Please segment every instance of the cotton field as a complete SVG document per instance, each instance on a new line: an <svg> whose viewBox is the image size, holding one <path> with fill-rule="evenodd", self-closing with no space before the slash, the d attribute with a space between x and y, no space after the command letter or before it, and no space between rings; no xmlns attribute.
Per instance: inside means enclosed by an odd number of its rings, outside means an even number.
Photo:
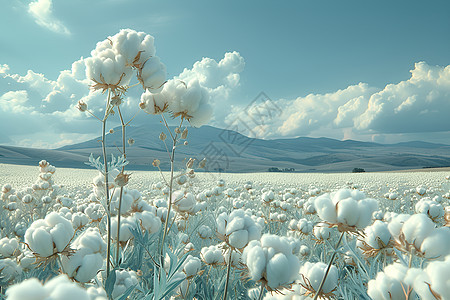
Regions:
<svg viewBox="0 0 450 300"><path fill-rule="evenodd" d="M183 157L176 151L181 147L189 147L189 127L207 125L213 114L208 90L199 79L181 80L177 77L166 80L167 69L156 54L153 36L129 29L124 30L99 42L83 63L92 93L104 94L105 106L95 107L88 96L79 100L75 109L98 122L102 156L85 158L90 170L56 168L49 157L43 157L34 167L0 164L0 296L8 300L200 299L450 299L450 177L445 173L289 174L211 174L208 159ZM128 171L127 150L135 141L125 133L134 116L127 120L121 110L130 88L142 88L140 102L135 104L135 109L161 121L161 133L153 138L167 151L166 163L171 171L163 172L160 168L162 158L153 160L151 171ZM112 118L121 125L122 145L115 145L120 155L108 153L106 131Z"/></svg>
<svg viewBox="0 0 450 300"><path fill-rule="evenodd" d="M227 285L227 298L235 299L332 299L446 299L450 297L449 269L450 257L450 229L444 225L448 219L450 181L445 172L340 174L243 174L224 174L197 172L175 183L167 234L163 251L165 265L161 269L160 248L168 207L168 189L159 172L134 171L128 185L123 188L119 243L117 243L118 187L112 177L110 183L112 228L111 275L106 279L106 249L107 235L106 212L98 196L104 183L103 175L91 170L54 168L49 162L41 161L37 167L8 165L0 165L2 172L0 262L2 294L8 299L158 299L170 298L191 299L222 299ZM174 175L184 176L190 171L185 169Z"/></svg>

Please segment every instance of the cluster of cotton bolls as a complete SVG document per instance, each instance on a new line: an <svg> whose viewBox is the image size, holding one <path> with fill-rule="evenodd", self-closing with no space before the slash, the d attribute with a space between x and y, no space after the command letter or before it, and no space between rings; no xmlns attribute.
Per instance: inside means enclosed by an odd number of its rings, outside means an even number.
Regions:
<svg viewBox="0 0 450 300"><path fill-rule="evenodd" d="M104 40L104 41L97 43L96 47L91 53L91 57L85 58L86 72L87 78L95 82L94 88L105 90L109 88L114 90L128 85L132 77L134 69L136 70L137 78L142 85L144 89L151 89L158 91L162 86L165 80L166 72L165 65L161 63L159 58L155 55L154 38L150 35L132 30L128 29L122 29L119 33Z"/></svg>
<svg viewBox="0 0 450 300"><path fill-rule="evenodd" d="M210 95L206 89L200 85L198 81L185 82L175 78L167 81L160 93L156 94L152 92L148 91L142 94L140 107L146 112L150 114L159 114L165 112L171 112L174 117L180 116L184 119L188 120L192 126L199 127L207 123L211 119L213 111L210 101Z"/></svg>

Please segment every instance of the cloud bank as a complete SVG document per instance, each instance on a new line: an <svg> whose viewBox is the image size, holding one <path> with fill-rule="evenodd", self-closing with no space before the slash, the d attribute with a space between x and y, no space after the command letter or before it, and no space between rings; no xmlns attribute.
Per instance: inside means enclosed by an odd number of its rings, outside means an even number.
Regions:
<svg viewBox="0 0 450 300"><path fill-rule="evenodd" d="M326 132L333 133L340 132L340 137L351 137L355 135L372 135L376 137L382 134L400 134L440 132L450 131L450 122L448 122L448 111L450 111L450 66L431 66L424 62L415 63L410 79L394 84L388 84L382 89L371 87L367 84L360 83L332 93L322 94L312 94L291 100L282 99L273 101L274 105L281 108L281 113L262 124L255 124L256 116L251 114L260 112L262 103L256 103L247 108L243 106L234 106L231 113L225 118L226 124L231 124L237 119L253 126L253 130L257 136L262 138L279 137L291 137L321 134L327 136ZM352 132L351 136L347 135Z"/></svg>

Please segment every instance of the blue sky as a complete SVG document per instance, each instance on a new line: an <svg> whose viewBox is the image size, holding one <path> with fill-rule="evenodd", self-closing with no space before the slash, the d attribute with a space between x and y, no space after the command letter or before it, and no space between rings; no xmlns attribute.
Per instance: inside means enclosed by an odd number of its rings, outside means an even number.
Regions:
<svg viewBox="0 0 450 300"><path fill-rule="evenodd" d="M233 53L239 64L232 69L215 68L207 74L212 77L209 87L216 112L211 125L227 127L237 118L250 123L252 109L243 111L260 92L265 92L282 112L252 133L261 138L308 136L386 142L421 140L450 143L450 123L446 115L450 108L450 24L448 1L340 1L160 1L130 0L88 1L38 0L32 1L0 0L0 41L0 123L0 144L53 148L97 136L95 121L73 110L75 103L89 92L79 87L82 71L75 72L71 64L89 56L97 43L127 27L154 35L158 55L167 67L168 78L179 75L186 67L190 76L205 76L205 70L225 58L225 53ZM126 112L131 116L140 98L138 93L129 95ZM240 79L232 85L223 81L230 73ZM135 125L150 121L139 115ZM72 72L63 78L60 73L65 70Z"/></svg>

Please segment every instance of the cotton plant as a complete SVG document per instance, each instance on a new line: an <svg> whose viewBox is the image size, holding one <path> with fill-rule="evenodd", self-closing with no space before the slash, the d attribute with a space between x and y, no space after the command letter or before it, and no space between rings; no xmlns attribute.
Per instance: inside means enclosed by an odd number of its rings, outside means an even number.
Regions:
<svg viewBox="0 0 450 300"><path fill-rule="evenodd" d="M385 255L392 255L392 249L394 241L388 227L388 223L378 220L376 220L373 224L365 228L363 237L358 237L358 242L356 243L366 257L372 257L377 255L381 251L385 250Z"/></svg>
<svg viewBox="0 0 450 300"><path fill-rule="evenodd" d="M337 288L338 282L338 270L333 264L327 274L327 265L322 262L313 263L309 262L305 262L302 266L299 271L300 275L299 283L301 287L300 291L301 295L307 296L311 295L317 295L321 299L326 298L331 298L335 296ZM321 284L324 279L323 285Z"/></svg>
<svg viewBox="0 0 450 300"><path fill-rule="evenodd" d="M414 298L415 293L411 290L409 285L405 281L406 275L407 277L408 267L398 263L394 263L385 267L384 270L379 272L376 277L368 282L368 288L367 292L371 299L376 300L404 299L406 299L408 294Z"/></svg>
<svg viewBox="0 0 450 300"><path fill-rule="evenodd" d="M430 218L423 214L416 214L409 217L405 217L405 222L396 225L393 220L388 228L395 240L395 247L400 250L406 252L414 251L414 254L422 256L428 259L443 259L449 254L450 244L450 228L446 227L439 227L438 229Z"/></svg>
<svg viewBox="0 0 450 300"><path fill-rule="evenodd" d="M103 266L106 249L106 245L97 228L88 228L79 236L75 239L71 246L74 252L71 256L63 256L61 260L62 262L62 267L64 271L69 277L74 279L79 282L88 282L96 276L98 272Z"/></svg>
<svg viewBox="0 0 450 300"><path fill-rule="evenodd" d="M447 256L443 261L432 261L428 263L426 267L422 269L414 268L409 269L406 275L405 280L406 283L410 284L414 291L418 294L421 299L450 299L450 283L448 279L450 276L450 256Z"/></svg>
<svg viewBox="0 0 450 300"><path fill-rule="evenodd" d="M22 273L22 269L17 263L15 259L7 258L3 258L5 259L0 259L0 283L4 283L8 284L18 280L21 277Z"/></svg>
<svg viewBox="0 0 450 300"><path fill-rule="evenodd" d="M56 212L52 212L45 217L46 218L34 221L26 231L25 236L25 242L32 251L38 256L42 258L46 258L54 255L58 253L63 253L68 254L70 241L71 241L74 235L74 230L71 222L57 213Z"/></svg>
<svg viewBox="0 0 450 300"><path fill-rule="evenodd" d="M4 258L8 258L12 257L17 256L20 254L19 241L15 238L11 238L5 237L1 239L0 240L0 256Z"/></svg>
<svg viewBox="0 0 450 300"><path fill-rule="evenodd" d="M415 208L416 213L421 213L426 214L431 220L436 221L444 216L444 209L442 205L436 201L431 199L432 198L424 198L420 200L420 201L416 203Z"/></svg>
<svg viewBox="0 0 450 300"><path fill-rule="evenodd" d="M342 189L335 192L324 194L316 198L314 202L315 208L319 217L325 222L337 226L338 230L342 232L347 231L356 231L361 230L370 224L372 213L378 209L378 202L374 199L367 198L363 192L356 190Z"/></svg>
<svg viewBox="0 0 450 300"><path fill-rule="evenodd" d="M242 259L247 267L251 279L255 281L259 281L269 289L273 291L282 287L290 285L296 280L300 266L299 259L293 253L293 249L291 244L287 238L269 234L264 234L260 240L252 240L245 248L242 255Z"/></svg>

